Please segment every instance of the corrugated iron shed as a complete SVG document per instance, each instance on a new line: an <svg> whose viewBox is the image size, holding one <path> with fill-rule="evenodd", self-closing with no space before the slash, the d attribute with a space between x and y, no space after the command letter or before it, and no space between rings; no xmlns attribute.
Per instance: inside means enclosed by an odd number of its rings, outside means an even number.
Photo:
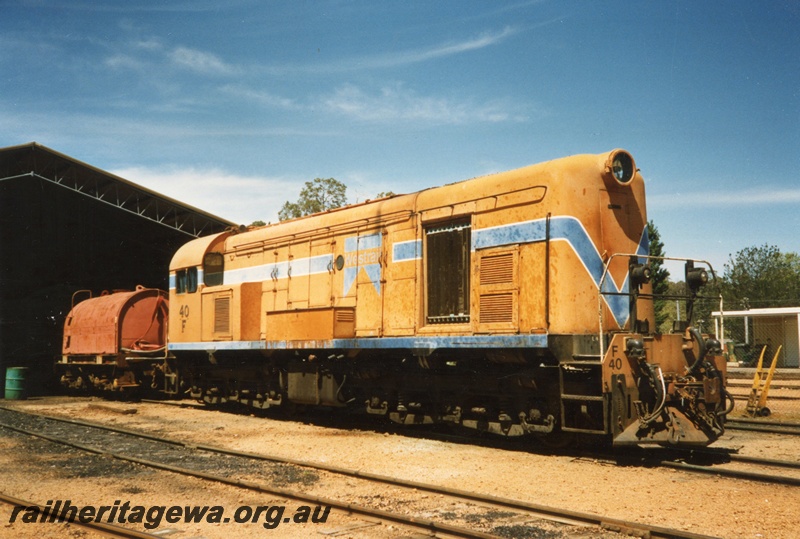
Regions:
<svg viewBox="0 0 800 539"><path fill-rule="evenodd" d="M72 292L81 289L93 290L134 289L137 285L166 289L169 261L177 248L192 238L221 231L235 224L167 197L36 143L0 148L0 376L4 375L6 367L31 366L31 381L35 390L42 391L51 372L53 362L59 353L64 318L70 308Z"/></svg>

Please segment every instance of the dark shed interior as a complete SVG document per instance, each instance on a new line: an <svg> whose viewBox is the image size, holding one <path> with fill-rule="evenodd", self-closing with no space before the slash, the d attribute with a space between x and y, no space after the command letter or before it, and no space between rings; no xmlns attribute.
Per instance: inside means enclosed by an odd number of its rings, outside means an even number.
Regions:
<svg viewBox="0 0 800 539"><path fill-rule="evenodd" d="M0 149L0 375L9 367L28 367L29 389L33 394L49 392L54 361L59 357L64 320L71 307L72 294L78 290L90 290L97 294L104 290L133 289L138 285L166 289L168 285L168 264L177 248L193 238L218 232L235 224L166 197L35 143Z"/></svg>

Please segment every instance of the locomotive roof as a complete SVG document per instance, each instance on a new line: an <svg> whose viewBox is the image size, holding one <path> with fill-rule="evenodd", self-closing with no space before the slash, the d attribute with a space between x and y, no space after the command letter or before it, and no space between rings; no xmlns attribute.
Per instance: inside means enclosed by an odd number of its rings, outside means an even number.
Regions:
<svg viewBox="0 0 800 539"><path fill-rule="evenodd" d="M461 204L500 194L539 187L552 188L559 186L558 179L563 173L572 174L587 170L593 170L600 175L605 169L609 157L615 151L599 154L579 154L530 165L513 170L489 174L440 186L429 187L420 191L367 201L268 225L231 236L226 242L229 247L241 247L251 242L272 241L300 236L323 229L335 230L357 226L366 230L393 217L404 218L417 212ZM580 182L562 185L573 190L584 187ZM643 181L637 171L632 181Z"/></svg>

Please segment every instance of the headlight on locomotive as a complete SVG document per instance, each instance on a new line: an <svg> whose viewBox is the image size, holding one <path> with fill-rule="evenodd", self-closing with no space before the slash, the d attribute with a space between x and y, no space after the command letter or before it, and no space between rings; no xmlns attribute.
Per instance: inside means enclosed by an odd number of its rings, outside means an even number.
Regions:
<svg viewBox="0 0 800 539"><path fill-rule="evenodd" d="M609 155L605 164L605 169L620 185L626 185L630 183L634 176L636 171L635 163L632 156L627 152L623 150L614 150Z"/></svg>

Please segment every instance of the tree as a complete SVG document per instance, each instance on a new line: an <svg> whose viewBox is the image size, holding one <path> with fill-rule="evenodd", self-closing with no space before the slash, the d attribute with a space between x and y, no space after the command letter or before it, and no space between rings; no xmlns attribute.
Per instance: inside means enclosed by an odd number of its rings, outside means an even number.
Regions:
<svg viewBox="0 0 800 539"><path fill-rule="evenodd" d="M664 299L658 299L659 296L663 296L669 292L670 285L669 280L670 275L668 270L664 267L663 261L659 258L649 260L652 275L651 280L653 294L657 297L654 301L655 321L656 329L662 332L662 326L666 323L670 321L670 313L667 308L668 301ZM664 246L657 228L651 219L647 224L647 229L649 240L649 255L655 257L665 257Z"/></svg>
<svg viewBox="0 0 800 539"><path fill-rule="evenodd" d="M278 217L282 221L341 207L347 203L346 192L346 186L333 178L316 178L312 181L306 181L297 202L286 201L279 212Z"/></svg>
<svg viewBox="0 0 800 539"><path fill-rule="evenodd" d="M729 262L724 265L725 269L721 284L723 296L726 305L735 308L747 309L751 307L787 307L800 305L800 256L796 253L781 253L778 246L766 245L758 247L748 247L729 257Z"/></svg>

